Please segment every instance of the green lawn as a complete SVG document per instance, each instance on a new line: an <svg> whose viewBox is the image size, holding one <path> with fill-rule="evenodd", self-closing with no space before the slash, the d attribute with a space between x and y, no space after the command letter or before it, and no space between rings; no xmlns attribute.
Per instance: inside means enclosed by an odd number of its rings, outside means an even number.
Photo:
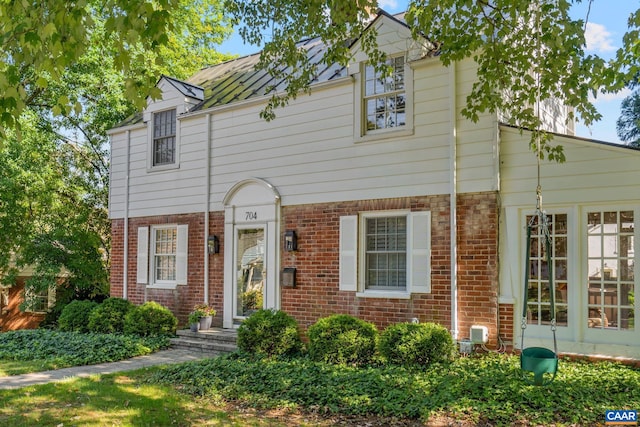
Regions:
<svg viewBox="0 0 640 427"><path fill-rule="evenodd" d="M105 425L144 426L172 425L243 426L312 426L406 426L454 424L456 425L593 426L604 424L604 411L611 409L640 409L640 369L609 362L593 363L561 359L559 372L554 382L546 387L532 386L523 381L517 357L493 354L459 358L449 365L435 365L423 370L381 365L358 368L313 362L304 357L286 360L259 358L233 354L216 358L131 372L11 390L0 390L0 425L32 426ZM57 360L61 354L49 358L31 360L20 368L21 360L0 360L0 372L15 372L20 369L38 370ZM80 337L72 335L71 340L80 354L87 354ZM60 353L60 342L41 337L39 344L46 343ZM74 360L72 347L66 347L61 353L69 361ZM87 336L86 341L95 345L96 336ZM121 348L114 356L123 354Z"/></svg>

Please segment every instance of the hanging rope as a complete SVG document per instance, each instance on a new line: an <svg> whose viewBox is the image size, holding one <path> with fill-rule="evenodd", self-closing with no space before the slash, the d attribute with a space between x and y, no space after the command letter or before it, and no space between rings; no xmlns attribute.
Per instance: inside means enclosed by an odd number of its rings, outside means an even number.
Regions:
<svg viewBox="0 0 640 427"><path fill-rule="evenodd" d="M549 220L542 205L541 166L541 111L540 107L541 89L541 69L539 58L536 70L536 100L537 128L535 132L537 163L536 210L527 225L526 256L521 329L521 370L533 373L533 380L531 381L525 376L526 381L534 385L545 385L553 381L557 372L557 353L555 296L554 277L552 258L552 243ZM524 342L525 331L527 326L529 280L531 275L531 249L532 233L533 229L537 229L537 236L544 239L544 248L546 252L546 262L548 275L550 322L553 339L553 354L546 348L533 347L525 349ZM541 42L540 3L536 10L536 55L541 58ZM543 281L541 261L537 270L538 280ZM545 381L543 376L546 372L553 374L550 380Z"/></svg>

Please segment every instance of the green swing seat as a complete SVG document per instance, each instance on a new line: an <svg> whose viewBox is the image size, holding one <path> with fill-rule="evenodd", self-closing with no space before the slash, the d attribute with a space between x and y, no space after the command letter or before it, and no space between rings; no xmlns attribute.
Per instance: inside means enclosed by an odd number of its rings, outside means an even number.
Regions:
<svg viewBox="0 0 640 427"><path fill-rule="evenodd" d="M558 358L555 352L549 349L541 347L530 347L522 350L520 358L520 364L523 375L526 381L533 385L542 386L549 384L555 379L558 367ZM545 374L549 374L545 379Z"/></svg>

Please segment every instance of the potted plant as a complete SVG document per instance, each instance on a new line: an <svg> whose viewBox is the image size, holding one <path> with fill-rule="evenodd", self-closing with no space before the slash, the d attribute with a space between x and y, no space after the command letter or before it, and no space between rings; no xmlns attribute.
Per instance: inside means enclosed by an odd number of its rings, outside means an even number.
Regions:
<svg viewBox="0 0 640 427"><path fill-rule="evenodd" d="M200 317L199 321L201 330L206 330L210 328L212 323L212 317L216 315L216 310L211 307L207 304L199 304L194 307L194 310L202 313L201 319Z"/></svg>
<svg viewBox="0 0 640 427"><path fill-rule="evenodd" d="M200 310L195 310L190 313L188 317L188 321L190 325L190 330L193 332L198 332L198 331L200 327L200 319L204 316L204 312Z"/></svg>

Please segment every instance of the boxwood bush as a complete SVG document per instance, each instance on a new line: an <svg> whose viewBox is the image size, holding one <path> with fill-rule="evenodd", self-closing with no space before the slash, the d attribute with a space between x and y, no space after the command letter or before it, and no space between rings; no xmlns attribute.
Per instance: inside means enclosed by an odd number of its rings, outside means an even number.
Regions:
<svg viewBox="0 0 640 427"><path fill-rule="evenodd" d="M122 333L124 329L124 320L126 315L134 306L130 301L119 298L113 297L108 298L104 301L90 313L88 326L90 332L99 333Z"/></svg>
<svg viewBox="0 0 640 427"><path fill-rule="evenodd" d="M364 365L372 362L376 354L378 332L374 324L345 314L336 314L319 320L308 328L309 345L308 349L309 355L313 360L337 364L354 365Z"/></svg>
<svg viewBox="0 0 640 427"><path fill-rule="evenodd" d="M124 322L124 334L135 334L141 336L165 335L170 336L175 334L178 323L177 319L169 309L156 302L151 301L135 307L126 314Z"/></svg>
<svg viewBox="0 0 640 427"><path fill-rule="evenodd" d="M456 347L448 330L441 325L434 323L422 323L418 324L408 323L399 323L388 326L380 335L379 344L379 352L388 363L399 365L415 365L428 366L433 363L442 363L449 362L453 359Z"/></svg>
<svg viewBox="0 0 640 427"><path fill-rule="evenodd" d="M242 323L238 330L238 335L237 344L240 351L269 356L294 355L299 354L303 347L299 332L297 321L293 317L282 311L269 309L262 309L255 312Z"/></svg>
<svg viewBox="0 0 640 427"><path fill-rule="evenodd" d="M86 300L74 300L64 307L58 320L58 326L61 331L72 332L89 332L89 319L90 313L99 305L95 302Z"/></svg>

